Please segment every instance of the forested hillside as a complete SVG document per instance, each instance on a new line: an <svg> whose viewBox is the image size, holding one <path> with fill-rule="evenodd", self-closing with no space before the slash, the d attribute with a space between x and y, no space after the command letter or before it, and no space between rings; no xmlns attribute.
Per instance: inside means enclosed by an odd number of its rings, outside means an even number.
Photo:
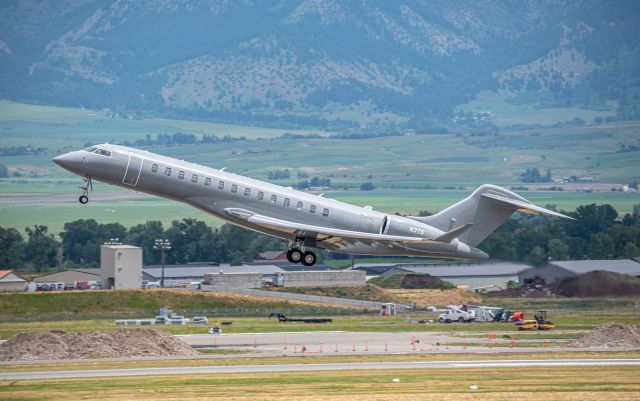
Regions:
<svg viewBox="0 0 640 401"><path fill-rule="evenodd" d="M4 2L0 5L0 97L24 102L110 109L119 115L157 115L293 127L300 126L349 131L402 131L408 129L428 130L467 126L491 132L492 115L457 114L454 108L489 90L498 93L512 104L525 104L537 107L576 107L615 111L617 120L639 118L640 83L638 79L640 3L632 1L459 1L439 0L367 1L301 0L261 1L205 0L194 2L164 0L144 1L44 1L24 0Z"/></svg>

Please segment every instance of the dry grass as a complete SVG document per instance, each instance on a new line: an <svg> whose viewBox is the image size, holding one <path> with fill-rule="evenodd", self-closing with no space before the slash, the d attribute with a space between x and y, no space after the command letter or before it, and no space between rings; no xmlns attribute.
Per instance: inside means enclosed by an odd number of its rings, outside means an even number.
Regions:
<svg viewBox="0 0 640 401"><path fill-rule="evenodd" d="M396 296L401 297L415 303L419 307L437 306L442 307L453 304L466 304L474 302L481 302L482 298L476 294L463 289L442 290L434 289L419 289L415 290L401 289L387 289L386 291Z"/></svg>
<svg viewBox="0 0 640 401"><path fill-rule="evenodd" d="M511 401L525 393L527 397L546 400L601 400L605 398L623 401L640 399L640 385L637 380L640 370L636 367L553 367L549 368L495 369L446 369L382 371L328 371L301 372L285 375L281 373L259 373L174 376L153 376L142 379L130 377L94 379L40 380L0 382L0 398L7 400L28 400L37 399L73 401L86 399L117 400L209 400L214 399L243 401L248 400L359 400L470 400ZM469 389L469 384L478 384L479 389L475 391ZM401 379L400 383L391 383L394 377Z"/></svg>

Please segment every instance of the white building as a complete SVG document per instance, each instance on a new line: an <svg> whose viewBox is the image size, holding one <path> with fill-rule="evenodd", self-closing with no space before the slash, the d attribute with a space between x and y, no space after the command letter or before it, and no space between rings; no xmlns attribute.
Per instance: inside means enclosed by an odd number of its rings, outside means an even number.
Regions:
<svg viewBox="0 0 640 401"><path fill-rule="evenodd" d="M142 285L142 249L138 247L127 245L101 245L101 283L103 289L139 289Z"/></svg>

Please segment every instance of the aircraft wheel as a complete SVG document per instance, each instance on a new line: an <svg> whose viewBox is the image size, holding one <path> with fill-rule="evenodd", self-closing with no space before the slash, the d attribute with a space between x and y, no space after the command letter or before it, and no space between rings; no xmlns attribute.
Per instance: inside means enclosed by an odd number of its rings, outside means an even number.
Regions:
<svg viewBox="0 0 640 401"><path fill-rule="evenodd" d="M303 255L302 261L301 261L304 266L311 266L315 264L317 259L315 254L312 252L305 252Z"/></svg>
<svg viewBox="0 0 640 401"><path fill-rule="evenodd" d="M303 257L303 256L302 252L298 249L293 248L295 249L290 249L287 253L287 260L291 263L300 263Z"/></svg>
<svg viewBox="0 0 640 401"><path fill-rule="evenodd" d="M88 198L89 197L85 195L81 195L79 198L79 202L82 204L87 204L89 200Z"/></svg>

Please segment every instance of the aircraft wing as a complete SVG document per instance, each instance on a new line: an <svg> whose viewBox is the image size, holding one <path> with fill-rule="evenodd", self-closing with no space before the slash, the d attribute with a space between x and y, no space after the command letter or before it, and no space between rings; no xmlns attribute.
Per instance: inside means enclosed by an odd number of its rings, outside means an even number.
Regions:
<svg viewBox="0 0 640 401"><path fill-rule="evenodd" d="M431 243L435 240L426 238L390 235L346 230L332 228L299 223L274 218L257 214L245 209L233 208L224 209L228 214L266 228L287 233L303 234L308 235L313 233L318 235L318 240L332 243L343 242L368 241L389 243Z"/></svg>

